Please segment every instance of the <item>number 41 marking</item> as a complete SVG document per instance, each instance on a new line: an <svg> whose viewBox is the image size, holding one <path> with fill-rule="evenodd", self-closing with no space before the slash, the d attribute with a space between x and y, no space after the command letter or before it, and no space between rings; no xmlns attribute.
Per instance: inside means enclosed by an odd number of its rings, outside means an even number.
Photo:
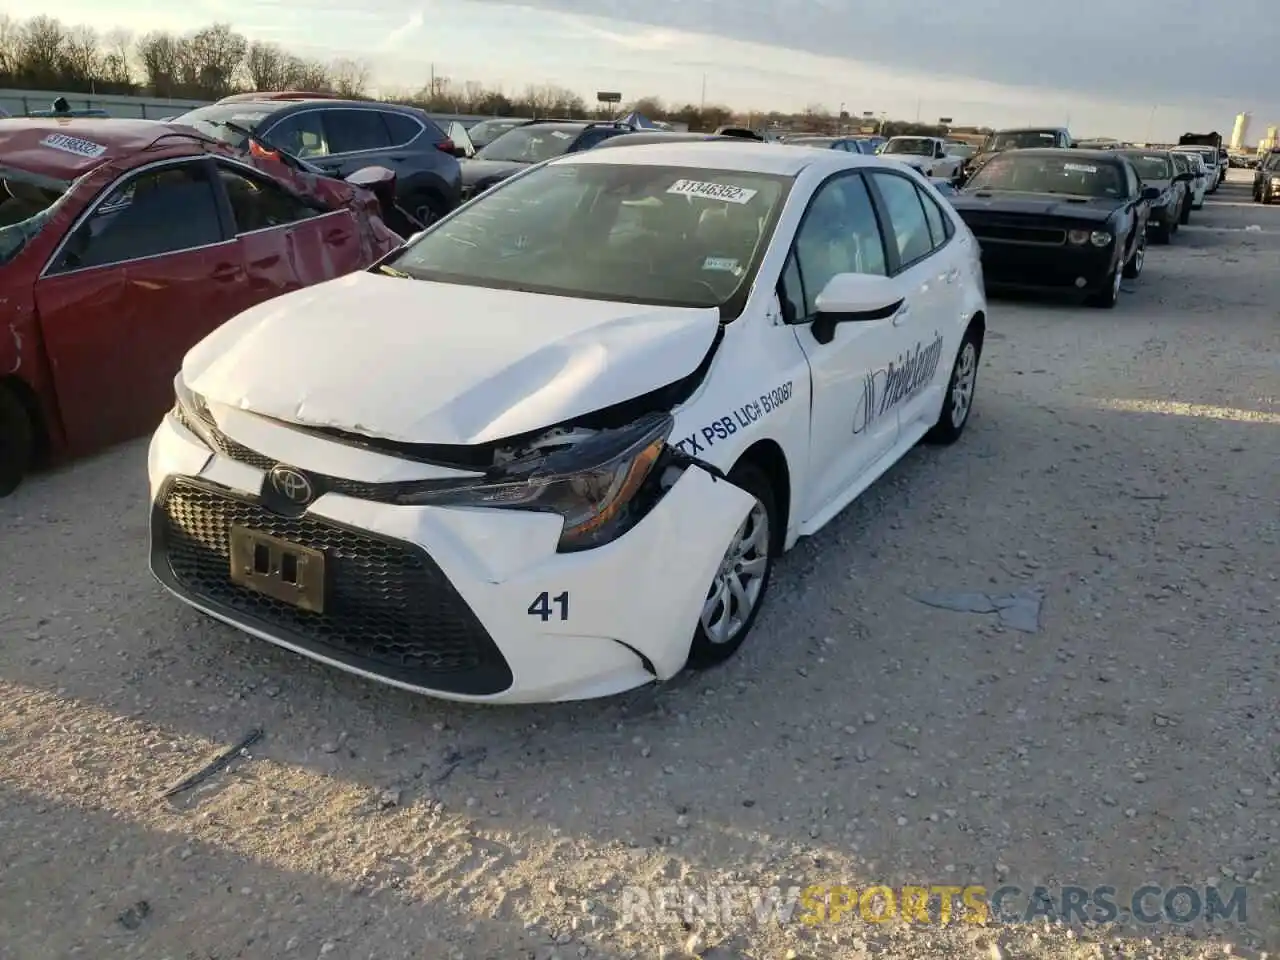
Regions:
<svg viewBox="0 0 1280 960"><path fill-rule="evenodd" d="M569 601L569 593L565 591L554 597L550 597L548 591L542 591L528 608L527 613L531 616L537 616L545 623L553 617L552 604L557 605L559 614L558 619L564 621L568 619Z"/></svg>

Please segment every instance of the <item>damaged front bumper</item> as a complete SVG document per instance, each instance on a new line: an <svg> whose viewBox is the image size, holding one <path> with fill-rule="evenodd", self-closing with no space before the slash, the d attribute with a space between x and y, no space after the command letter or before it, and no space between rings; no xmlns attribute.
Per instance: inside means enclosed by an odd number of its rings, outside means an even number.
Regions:
<svg viewBox="0 0 1280 960"><path fill-rule="evenodd" d="M216 451L170 413L150 443L151 570L161 583L188 604L264 640L342 669L418 693L466 701L548 702L605 696L677 674L684 666L706 595L727 544L753 504L748 493L688 462L665 467L679 475L639 521L610 543L563 553L564 519L552 513L472 506L398 505L361 499L359 487L414 468L380 453L325 441L243 413L235 414L255 445ZM322 609L309 611L231 580L233 528L268 549L282 543L324 568ZM344 493L323 492L302 511L280 512L267 505L267 473L280 462L300 472L352 478Z"/></svg>

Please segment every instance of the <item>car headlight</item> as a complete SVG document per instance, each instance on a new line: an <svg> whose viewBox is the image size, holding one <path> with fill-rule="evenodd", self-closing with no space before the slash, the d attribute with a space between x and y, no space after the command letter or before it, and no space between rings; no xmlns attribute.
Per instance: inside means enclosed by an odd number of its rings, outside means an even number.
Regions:
<svg viewBox="0 0 1280 960"><path fill-rule="evenodd" d="M215 422L204 398L187 387L180 372L174 381L175 403L173 414L180 423L206 443L212 446L212 433L217 429Z"/></svg>
<svg viewBox="0 0 1280 960"><path fill-rule="evenodd" d="M1091 233L1089 238L1091 243L1096 247L1102 248L1108 246L1112 240L1112 234L1106 231L1099 230Z"/></svg>
<svg viewBox="0 0 1280 960"><path fill-rule="evenodd" d="M632 526L643 511L639 496L665 449L675 421L670 414L654 414L623 429L601 431L597 436L549 454L537 453L498 468L484 478L449 487L425 490L402 496L397 502L437 506L481 507L558 513L564 521L558 548L561 552L589 549L614 540Z"/></svg>
<svg viewBox="0 0 1280 960"><path fill-rule="evenodd" d="M1083 245L1089 241L1090 233L1086 230L1072 230L1068 232L1068 242L1074 245Z"/></svg>

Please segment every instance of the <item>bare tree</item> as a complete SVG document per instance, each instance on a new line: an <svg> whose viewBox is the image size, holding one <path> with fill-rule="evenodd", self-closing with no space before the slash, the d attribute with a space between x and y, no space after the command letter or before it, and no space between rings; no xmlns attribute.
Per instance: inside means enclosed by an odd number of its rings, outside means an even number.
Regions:
<svg viewBox="0 0 1280 960"><path fill-rule="evenodd" d="M181 42L170 34L162 32L154 32L144 36L138 41L137 50L147 85L155 96L172 97L178 92L182 56L183 52Z"/></svg>
<svg viewBox="0 0 1280 960"><path fill-rule="evenodd" d="M333 61L329 72L332 88L338 96L345 98L363 98L369 84L370 72L369 67L361 61L343 58Z"/></svg>
<svg viewBox="0 0 1280 960"><path fill-rule="evenodd" d="M18 74L21 66L23 49L23 38L24 34L22 25L7 14L2 14L0 18L0 73L7 77L12 78Z"/></svg>
<svg viewBox="0 0 1280 960"><path fill-rule="evenodd" d="M19 72L38 85L53 85L59 79L66 33L60 21L46 16L38 16L26 22L23 28L20 47L21 53L21 64Z"/></svg>
<svg viewBox="0 0 1280 960"><path fill-rule="evenodd" d="M185 85L202 93L216 97L224 96L231 90L238 72L247 55L248 43L244 36L233 31L228 24L215 24L196 33L185 41L183 54L182 78Z"/></svg>
<svg viewBox="0 0 1280 960"><path fill-rule="evenodd" d="M134 47L134 37L128 30L116 29L107 33L103 39L101 72L104 82L118 88L131 88L133 84L132 54Z"/></svg>
<svg viewBox="0 0 1280 960"><path fill-rule="evenodd" d="M71 27L65 34L61 49L61 74L75 86L91 85L100 77L101 57L97 32L91 28L84 26Z"/></svg>
<svg viewBox="0 0 1280 960"><path fill-rule="evenodd" d="M282 86L287 88L306 91L321 92L329 90L332 84L328 70L325 65L315 61L296 57L290 58L287 74L288 82Z"/></svg>
<svg viewBox="0 0 1280 960"><path fill-rule="evenodd" d="M281 48L274 44L258 42L254 42L249 45L245 59L245 69L252 89L258 91L281 91L289 85L291 64L290 59Z"/></svg>

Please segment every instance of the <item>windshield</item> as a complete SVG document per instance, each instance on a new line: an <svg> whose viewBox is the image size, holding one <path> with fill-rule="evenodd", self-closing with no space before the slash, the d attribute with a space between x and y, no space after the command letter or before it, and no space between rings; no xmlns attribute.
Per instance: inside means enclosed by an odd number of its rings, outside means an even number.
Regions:
<svg viewBox="0 0 1280 960"><path fill-rule="evenodd" d="M70 191L70 184L7 168L0 167L0 264L7 263L16 257L56 214L61 202Z"/></svg>
<svg viewBox="0 0 1280 960"><path fill-rule="evenodd" d="M473 142L487 142L491 141L500 135L525 123L525 120L514 119L512 120L490 120L482 121L471 127L468 132Z"/></svg>
<svg viewBox="0 0 1280 960"><path fill-rule="evenodd" d="M885 146L882 152L886 154L903 154L921 156L932 156L934 152L934 142L926 138L893 138Z"/></svg>
<svg viewBox="0 0 1280 960"><path fill-rule="evenodd" d="M206 135L222 141L237 150L245 148L245 137L221 125L228 122L256 132L259 124L279 109L279 105L246 103L216 104L196 109L176 117L172 122L194 127Z"/></svg>
<svg viewBox="0 0 1280 960"><path fill-rule="evenodd" d="M983 144L982 152L986 152L1054 146L1057 141L1057 132L1052 130L1032 130L1028 131L1009 131L993 133Z"/></svg>
<svg viewBox="0 0 1280 960"><path fill-rule="evenodd" d="M1126 196L1124 180L1117 164L1091 160L1073 159L1070 152L1062 151L1062 156L1026 155L1015 152L998 156L982 166L965 187L965 193L987 190L996 190L1069 195L1097 198Z"/></svg>
<svg viewBox="0 0 1280 960"><path fill-rule="evenodd" d="M1137 169L1142 180L1146 181L1167 180L1174 176L1169 159L1157 154L1151 154L1138 152L1125 154Z"/></svg>
<svg viewBox="0 0 1280 960"><path fill-rule="evenodd" d="M955 157L967 158L973 155L974 149L970 145L961 143L947 143L945 147L947 153Z"/></svg>
<svg viewBox="0 0 1280 960"><path fill-rule="evenodd" d="M396 254L393 269L418 279L572 297L685 307L725 307L731 300L744 299L792 182L791 177L693 168L605 163L564 163L539 168L495 187Z"/></svg>
<svg viewBox="0 0 1280 960"><path fill-rule="evenodd" d="M507 162L536 163L564 155L580 131L536 126L524 126L509 130L493 140L475 155L480 159Z"/></svg>

